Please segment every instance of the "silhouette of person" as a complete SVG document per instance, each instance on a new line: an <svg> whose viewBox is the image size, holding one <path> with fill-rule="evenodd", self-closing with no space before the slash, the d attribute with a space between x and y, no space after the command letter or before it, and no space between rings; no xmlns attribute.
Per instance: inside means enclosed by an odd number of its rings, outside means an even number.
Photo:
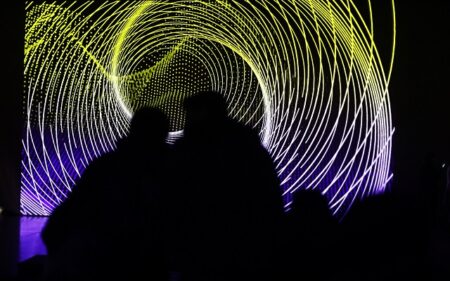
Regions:
<svg viewBox="0 0 450 281"><path fill-rule="evenodd" d="M282 246L285 251L283 256L285 260L283 262L285 267L283 279L288 280L313 279L314 280L336 280L337 275L335 266L336 262L333 257L336 255L337 231L337 223L332 216L328 206L327 200L318 190L298 190L294 195L291 210L286 216L285 232L284 237L285 245Z"/></svg>
<svg viewBox="0 0 450 281"><path fill-rule="evenodd" d="M130 280L145 276L153 280L164 280L166 276L162 253L159 244L160 206L157 205L165 177L165 161L168 149L165 141L168 133L168 121L163 113L153 108L144 108L137 111L131 121L129 136L121 141L115 151L108 153L93 161L76 184L68 198L52 213L43 231L42 236L48 250L49 260L49 280L100 280L106 278Z"/></svg>
<svg viewBox="0 0 450 281"><path fill-rule="evenodd" d="M342 250L346 252L345 262L353 266L346 266L346 276L351 276L351 280L391 280L395 271L393 267L395 260L394 254L398 252L404 246L399 244L399 239L407 244L406 240L411 239L410 235L401 234L398 230L405 228L406 222L396 208L399 208L396 202L392 201L396 198L387 192L386 194L372 195L369 197L361 199L355 202L352 208L342 222L343 232ZM410 244L406 246L412 248Z"/></svg>
<svg viewBox="0 0 450 281"><path fill-rule="evenodd" d="M181 271L185 280L256 280L269 275L276 236L283 210L278 178L276 173L274 164L269 154L261 144L259 137L252 129L237 122L228 117L226 101L218 92L202 92L185 100L186 120L184 137L175 143L174 148L173 170L176 175L173 185L172 208L172 220L176 228L171 232L179 234L173 238L175 248L174 253L180 257Z"/></svg>

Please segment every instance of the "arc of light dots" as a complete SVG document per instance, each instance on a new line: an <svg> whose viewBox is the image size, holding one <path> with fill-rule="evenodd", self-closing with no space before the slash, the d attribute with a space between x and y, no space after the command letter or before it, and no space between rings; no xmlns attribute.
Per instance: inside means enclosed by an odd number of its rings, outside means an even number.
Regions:
<svg viewBox="0 0 450 281"><path fill-rule="evenodd" d="M113 81L116 98L125 114L131 119L132 115L132 112L126 104L121 93L119 83L119 76L118 72L120 67L119 62L121 55L123 46L129 33L141 16L145 14L146 10L151 7L158 4L153 1L146 1L137 7L135 11L126 22L118 37L117 41L114 47L114 52L112 62L112 81ZM269 137L269 133L271 125L270 111L271 113L270 100L266 88L262 86L262 91L265 108L265 124L266 124L262 140L264 144L267 144ZM238 49L226 42L214 39L225 45L245 60L252 69L258 80L260 85L264 86L263 81L256 68L248 57ZM170 132L171 136L175 138L183 133L179 131L177 132ZM204 39L211 40L209 37ZM182 45L183 41L179 44ZM168 59L167 57L162 60Z"/></svg>

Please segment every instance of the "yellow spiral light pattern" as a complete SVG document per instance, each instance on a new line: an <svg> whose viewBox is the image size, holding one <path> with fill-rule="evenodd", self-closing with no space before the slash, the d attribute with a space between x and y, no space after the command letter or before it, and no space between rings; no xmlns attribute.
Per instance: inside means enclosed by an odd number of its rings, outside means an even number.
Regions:
<svg viewBox="0 0 450 281"><path fill-rule="evenodd" d="M298 0L210 1L161 1L107 1L27 2L26 7L25 68L25 124L23 142L21 210L23 214L47 215L66 198L75 182L92 160L115 148L117 141L126 136L132 113L142 106L158 106L169 116L172 140L180 136L184 125L184 114L181 106L184 99L200 91L213 90L223 93L227 101L230 116L258 130L262 141L276 162L287 209L290 203L290 195L298 189L319 189L328 198L331 210L338 215L345 213L355 199L384 191L392 176L390 167L393 130L388 89L395 47L395 25L391 57L382 59L378 52L373 29L372 15L365 19L353 1ZM395 9L392 1L393 20L395 24Z"/></svg>

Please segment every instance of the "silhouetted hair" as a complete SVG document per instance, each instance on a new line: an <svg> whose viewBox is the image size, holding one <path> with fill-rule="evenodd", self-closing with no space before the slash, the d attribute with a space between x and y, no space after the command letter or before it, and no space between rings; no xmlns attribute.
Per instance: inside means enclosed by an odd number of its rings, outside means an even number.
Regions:
<svg viewBox="0 0 450 281"><path fill-rule="evenodd" d="M156 108L149 107L145 107L136 111L131 121L130 132L129 137L132 139L142 138L148 140L152 142L158 142L165 141L168 133L169 127L169 122L165 114L160 110Z"/></svg>
<svg viewBox="0 0 450 281"><path fill-rule="evenodd" d="M188 113L191 112L203 112L209 116L214 117L218 117L222 118L227 116L227 104L225 99L220 93L212 91L205 91L197 93L197 94L186 99L184 105L185 109Z"/></svg>

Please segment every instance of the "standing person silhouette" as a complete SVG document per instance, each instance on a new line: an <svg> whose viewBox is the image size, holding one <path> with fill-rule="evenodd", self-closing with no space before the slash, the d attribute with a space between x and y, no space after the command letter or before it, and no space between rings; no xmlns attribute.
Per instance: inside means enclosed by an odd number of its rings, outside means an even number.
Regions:
<svg viewBox="0 0 450 281"><path fill-rule="evenodd" d="M130 280L141 278L142 274L156 280L165 280L167 275L158 239L159 235L158 195L163 187L165 178L165 160L167 152L166 138L168 131L168 121L163 113L153 108L144 108L136 112L131 121L129 136L121 141L115 151L108 153L93 161L76 184L68 198L52 213L42 235L48 250L49 260L48 280L100 280L111 278L115 280Z"/></svg>
<svg viewBox="0 0 450 281"><path fill-rule="evenodd" d="M251 129L227 117L226 102L220 94L213 92L201 92L185 101L186 123L184 135L174 146L174 171L177 175L173 189L173 216L179 228L172 233L178 233L178 237L172 238L179 243L178 251L182 256L183 273L186 280L259 280L270 275L277 230L283 211L279 182L272 159L261 143L258 135Z"/></svg>

